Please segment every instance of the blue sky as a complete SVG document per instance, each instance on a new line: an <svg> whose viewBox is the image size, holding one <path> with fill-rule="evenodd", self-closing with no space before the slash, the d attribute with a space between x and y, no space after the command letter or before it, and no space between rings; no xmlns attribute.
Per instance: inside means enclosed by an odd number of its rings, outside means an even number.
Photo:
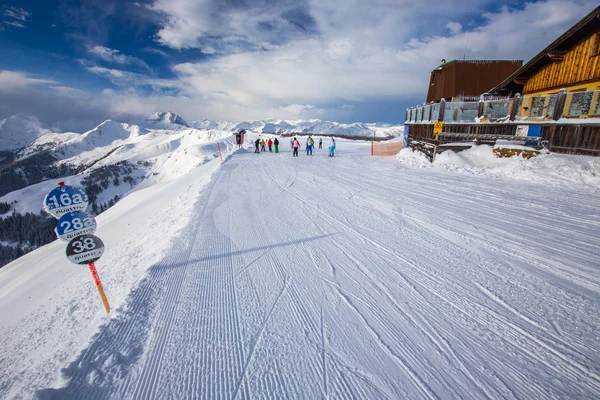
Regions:
<svg viewBox="0 0 600 400"><path fill-rule="evenodd" d="M424 102L430 72L444 59L462 58L466 49L469 59L529 59L595 7L597 1L585 0L506 1L476 0L417 1L405 0L143 0L136 1L99 0L3 0L0 11L0 119L19 112L33 113L48 123L70 120L136 119L163 110L171 110L190 120L206 119L239 121L264 118L303 119L317 118L343 122L372 122L403 123L405 108Z"/></svg>

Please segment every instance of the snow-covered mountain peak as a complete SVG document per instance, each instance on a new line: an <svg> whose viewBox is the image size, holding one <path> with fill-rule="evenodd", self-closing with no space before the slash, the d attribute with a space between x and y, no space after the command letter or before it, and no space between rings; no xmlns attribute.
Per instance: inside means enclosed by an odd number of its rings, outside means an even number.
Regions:
<svg viewBox="0 0 600 400"><path fill-rule="evenodd" d="M357 123L347 124L330 121L325 121L318 119L303 120L295 119L284 120L280 119L271 119L247 121L238 123L234 122L220 121L214 122L205 119L191 123L190 125L198 129L215 129L233 131L238 131L243 129L254 131L260 133L279 134L292 133L303 133L322 134L355 137L379 137L381 138L398 136L402 134L403 127L401 125L373 124Z"/></svg>
<svg viewBox="0 0 600 400"><path fill-rule="evenodd" d="M27 114L21 113L12 116L0 121L0 150L8 150L17 149L28 145L40 137L51 132L34 116Z"/></svg>
<svg viewBox="0 0 600 400"><path fill-rule="evenodd" d="M159 125L163 125L167 126L174 125L179 125L185 127L190 127L190 125L182 118L178 115L170 111L166 112L157 112L150 116L146 121L151 123L154 125L158 124Z"/></svg>

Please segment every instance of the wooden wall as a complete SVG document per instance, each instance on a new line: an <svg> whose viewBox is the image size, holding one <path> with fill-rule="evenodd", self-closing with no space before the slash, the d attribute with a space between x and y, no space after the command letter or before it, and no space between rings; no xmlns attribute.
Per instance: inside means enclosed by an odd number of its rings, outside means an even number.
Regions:
<svg viewBox="0 0 600 400"><path fill-rule="evenodd" d="M600 156L600 124L542 124L541 136L543 140L548 140L550 151L558 153ZM506 124L444 124L443 131L449 133L467 134L488 135L515 135L517 125L523 125L519 123L510 123ZM433 124L407 124L409 131L408 136L409 140L420 141L430 143L435 143L433 131ZM460 139L453 140L447 139L452 142L460 142Z"/></svg>
<svg viewBox="0 0 600 400"><path fill-rule="evenodd" d="M523 94L532 94L537 92L546 91L550 88L556 88L556 90L578 83L597 80L599 86L600 84L600 55L598 52L600 45L600 33L595 33L580 42L566 53L563 60L552 62L541 69L533 76L528 80L523 90ZM587 89L592 90L596 89L594 86Z"/></svg>
<svg viewBox="0 0 600 400"><path fill-rule="evenodd" d="M517 60L456 60L440 66L441 70L434 70L431 75L427 98L425 102L438 101L442 98L449 99L460 96L479 96L484 93L510 75L521 67L523 61ZM433 76L435 76L435 83L431 85Z"/></svg>

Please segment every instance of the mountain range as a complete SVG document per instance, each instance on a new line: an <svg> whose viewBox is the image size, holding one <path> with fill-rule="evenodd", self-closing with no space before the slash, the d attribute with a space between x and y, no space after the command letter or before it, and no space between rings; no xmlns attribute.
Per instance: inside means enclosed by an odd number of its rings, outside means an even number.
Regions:
<svg viewBox="0 0 600 400"><path fill-rule="evenodd" d="M253 140L263 134L310 133L352 137L383 138L402 135L402 127L377 124L346 124L317 120L266 120L239 122L199 120L189 123L173 112L158 112L144 120L123 122L107 120L84 132L61 132L53 126L46 125L33 115L18 114L0 121L0 266L22 254L54 240L53 223L41 211L42 198L60 181L82 187L90 199L90 209L93 214L99 214L115 204L122 197L141 188L169 182L193 170L200 165L219 157L219 149L225 153L236 147L233 133L245 129L249 140ZM88 120L81 124L71 120L71 126L89 125ZM23 231L16 230L14 226L21 226Z"/></svg>
<svg viewBox="0 0 600 400"><path fill-rule="evenodd" d="M324 134L342 136L357 136L382 138L400 136L404 127L400 125L357 123L347 124L316 119L308 120L279 120L271 119L240 122L200 120L189 123L175 113L169 111L156 113L142 121L128 121L129 123L107 120L91 130L83 133L61 132L40 122L35 116L24 114L17 114L0 121L0 151L14 150L32 145L36 148L42 148L46 150L53 150L57 147L51 144L63 144L83 141L86 146L101 145L108 140L124 139L123 135L130 136L129 127L138 134L144 134L151 130L163 130L178 131L188 129L225 131L232 132L244 130L268 134L303 133ZM124 124L126 131L118 132L120 124Z"/></svg>

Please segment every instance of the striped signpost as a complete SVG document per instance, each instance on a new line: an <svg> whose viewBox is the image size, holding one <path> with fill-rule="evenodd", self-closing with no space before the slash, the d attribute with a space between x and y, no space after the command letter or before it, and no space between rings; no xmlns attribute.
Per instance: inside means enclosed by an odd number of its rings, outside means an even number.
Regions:
<svg viewBox="0 0 600 400"><path fill-rule="evenodd" d="M44 209L53 216L58 219L55 231L58 238L68 242L66 252L67 257L71 262L81 265L88 264L91 273L95 284L107 313L110 313L110 307L94 263L104 254L104 245L101 239L93 235L96 230L97 224L94 217L84 212L89 204L87 195L79 188L72 186L66 186L63 182L59 182L57 187L48 193L44 200Z"/></svg>

